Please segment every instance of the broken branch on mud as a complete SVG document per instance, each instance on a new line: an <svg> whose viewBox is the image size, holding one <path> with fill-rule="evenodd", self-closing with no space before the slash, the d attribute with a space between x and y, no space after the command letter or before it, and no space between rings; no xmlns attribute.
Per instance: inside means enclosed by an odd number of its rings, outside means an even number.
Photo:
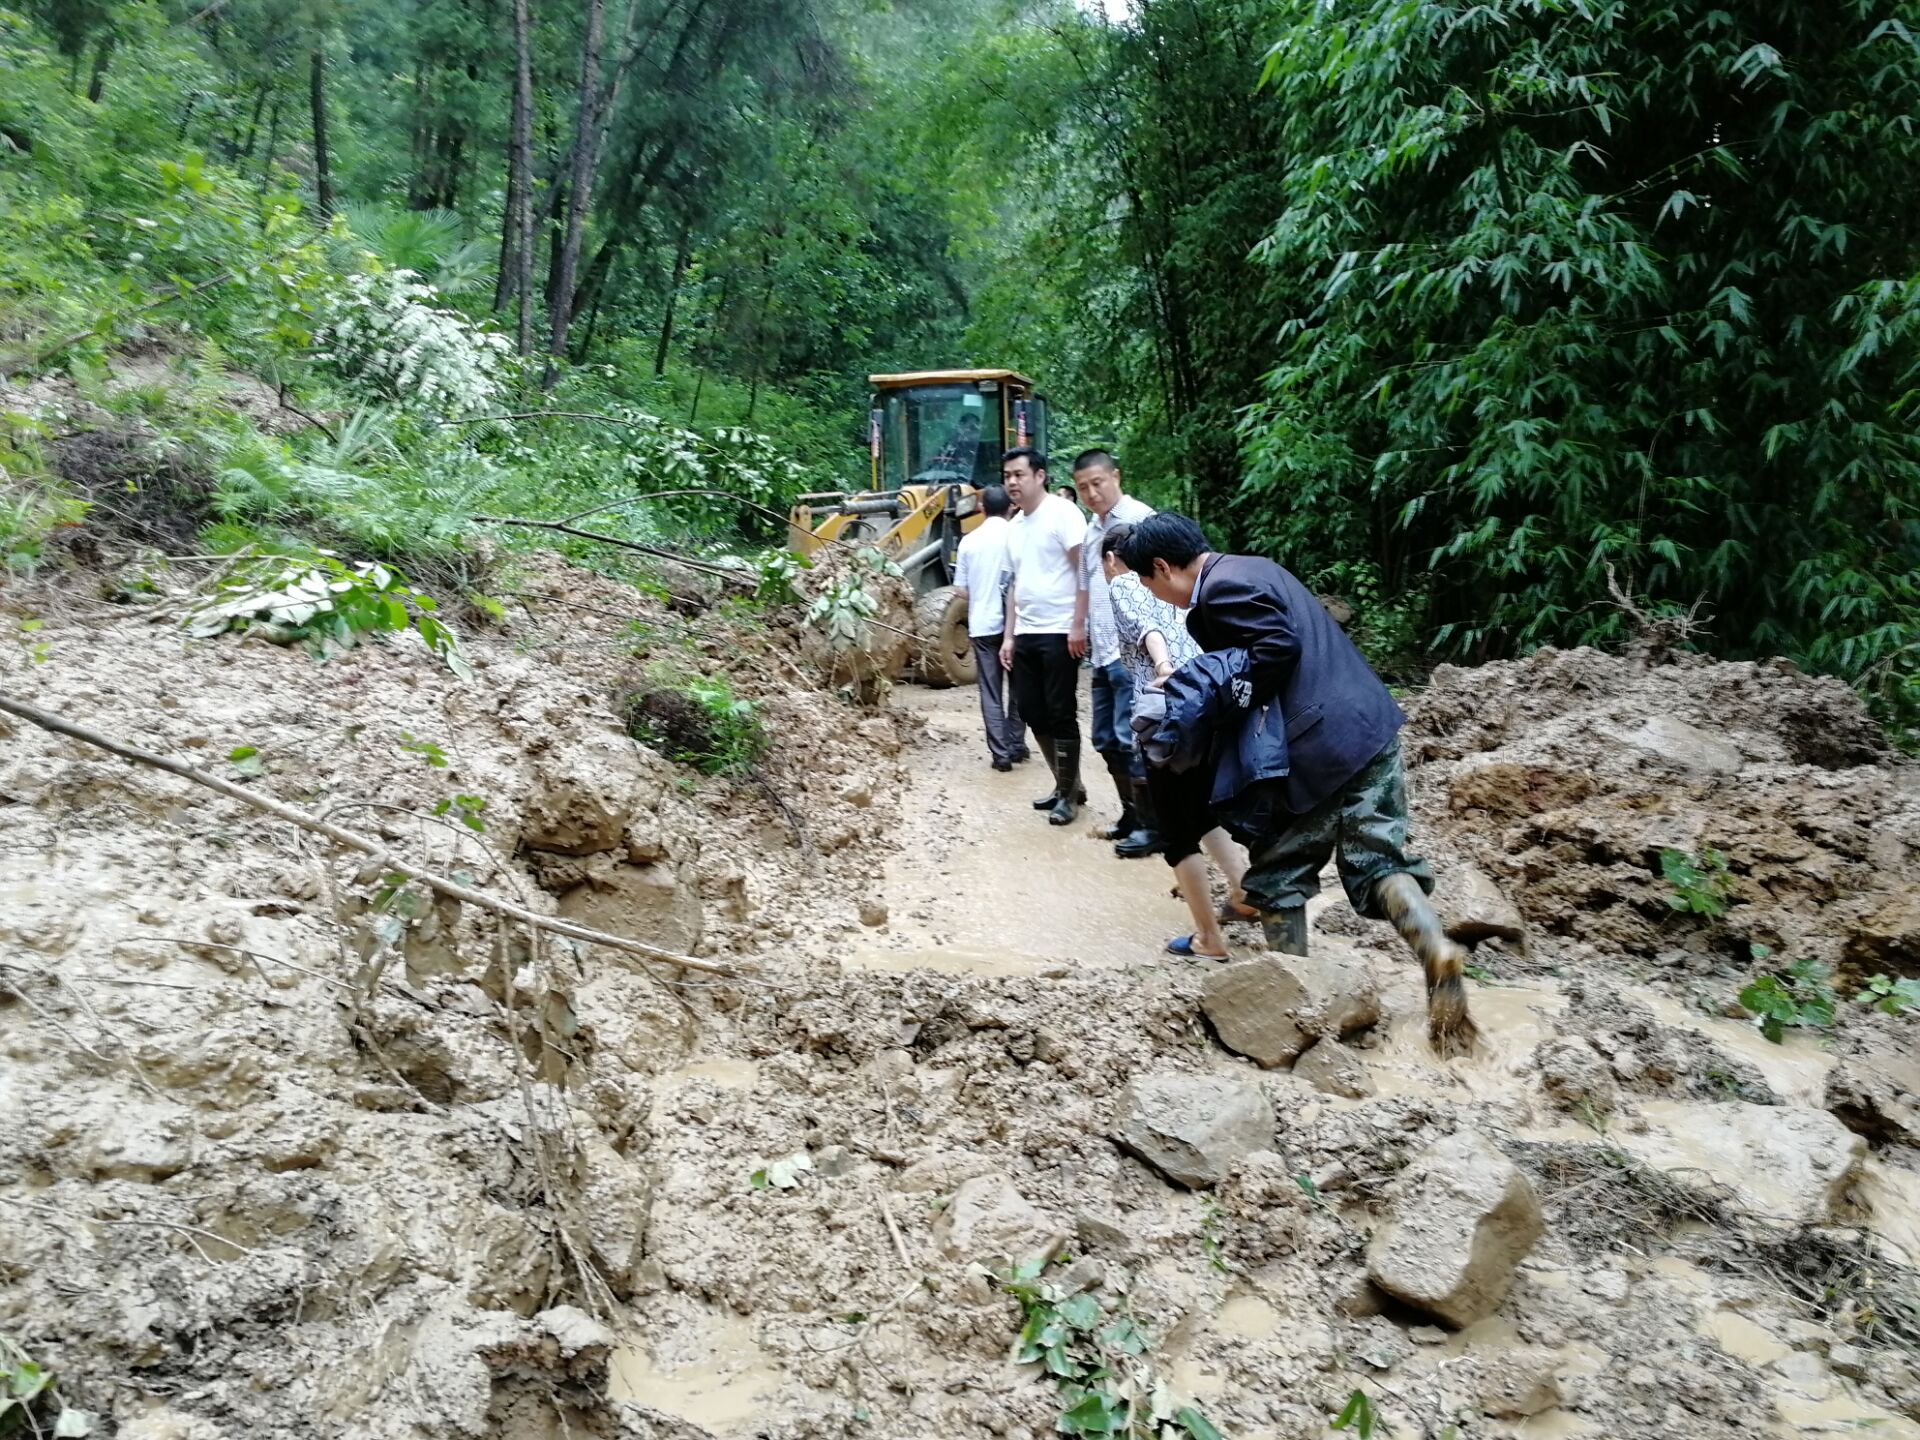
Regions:
<svg viewBox="0 0 1920 1440"><path fill-rule="evenodd" d="M190 765L118 741L39 708L0 693L0 710L54 733L76 739L125 759L179 776L342 845L373 857L383 869L416 881L440 893L544 931L655 961L723 976L734 975L734 968L723 963L683 955L537 912L392 858L383 846L366 836L311 816L298 809L209 774Z"/></svg>

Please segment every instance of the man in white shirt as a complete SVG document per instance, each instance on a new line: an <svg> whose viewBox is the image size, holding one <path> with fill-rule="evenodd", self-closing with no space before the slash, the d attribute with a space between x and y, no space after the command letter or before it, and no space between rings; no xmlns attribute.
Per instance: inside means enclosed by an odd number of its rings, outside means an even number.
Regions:
<svg viewBox="0 0 1920 1440"><path fill-rule="evenodd" d="M988 485L979 492L984 521L960 540L955 564L954 593L967 601L969 635L975 660L981 712L993 769L1003 772L1030 758L1016 701L1012 696L1009 675L1000 665L999 654L1005 628L1005 592L1009 579L1010 498L1001 485Z"/></svg>
<svg viewBox="0 0 1920 1440"><path fill-rule="evenodd" d="M1101 838L1114 840L1115 853L1123 858L1147 857L1159 848L1145 786L1146 770L1135 750L1130 723L1133 705L1133 683L1122 657L1101 554L1106 533L1116 525L1136 523L1154 513L1149 505L1124 494L1119 466L1109 451L1097 448L1084 451L1073 460L1073 481L1081 503L1091 513L1082 553L1081 586L1087 592L1088 646L1091 669L1092 744L1106 765L1120 799L1121 813L1114 825L1095 830Z"/></svg>
<svg viewBox="0 0 1920 1440"><path fill-rule="evenodd" d="M1020 713L1055 775L1054 790L1034 803L1056 825L1070 824L1087 797L1079 779L1081 738L1076 707L1079 660L1086 650L1087 591L1081 583L1085 521L1072 502L1047 492L1046 457L1030 447L1017 447L1003 457L1002 470L1008 494L1019 513L1011 522L1009 545L1012 584L1007 595L1000 663L1011 675Z"/></svg>

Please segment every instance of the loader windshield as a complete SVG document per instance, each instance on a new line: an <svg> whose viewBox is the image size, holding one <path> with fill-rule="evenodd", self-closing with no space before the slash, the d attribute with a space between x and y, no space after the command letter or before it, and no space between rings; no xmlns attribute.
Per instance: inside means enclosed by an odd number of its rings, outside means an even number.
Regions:
<svg viewBox="0 0 1920 1440"><path fill-rule="evenodd" d="M973 384L926 385L885 393L885 483L896 488L905 484L986 483L979 477L996 475L1001 449L1000 394L983 392Z"/></svg>

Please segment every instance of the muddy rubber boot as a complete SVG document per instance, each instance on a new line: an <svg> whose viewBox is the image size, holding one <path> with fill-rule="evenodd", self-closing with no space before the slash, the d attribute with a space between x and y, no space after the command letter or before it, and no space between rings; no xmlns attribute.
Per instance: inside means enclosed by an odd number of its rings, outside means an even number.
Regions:
<svg viewBox="0 0 1920 1440"><path fill-rule="evenodd" d="M1263 912L1260 917L1267 948L1270 952L1302 956L1309 955L1307 915L1304 905L1296 905L1272 912Z"/></svg>
<svg viewBox="0 0 1920 1440"><path fill-rule="evenodd" d="M1097 826L1094 831L1095 838L1118 841L1132 834L1140 825L1136 812L1136 801L1126 756L1106 753L1103 758L1120 800L1121 808L1118 819L1113 824Z"/></svg>
<svg viewBox="0 0 1920 1440"><path fill-rule="evenodd" d="M1374 886L1375 901L1422 962L1428 994L1429 1038L1434 1051L1444 1059L1471 1053L1479 1036L1470 1014L1464 980L1467 950L1447 937L1417 879L1403 872L1385 877Z"/></svg>
<svg viewBox="0 0 1920 1440"><path fill-rule="evenodd" d="M1077 818L1079 805L1086 803L1087 795L1079 780L1079 749L1077 744L1066 742L1056 744L1058 790L1055 801L1048 813L1049 823L1058 826L1070 824Z"/></svg>
<svg viewBox="0 0 1920 1440"><path fill-rule="evenodd" d="M1054 787L1047 795L1032 802L1032 808L1036 810L1051 810L1060 797L1059 765L1056 742L1051 738L1035 736L1036 745L1053 778Z"/></svg>
<svg viewBox="0 0 1920 1440"><path fill-rule="evenodd" d="M1117 840L1113 848L1116 855L1122 858L1142 858L1158 852L1164 847L1157 829L1157 819L1146 781L1128 776L1133 795L1133 811L1138 820L1135 828Z"/></svg>

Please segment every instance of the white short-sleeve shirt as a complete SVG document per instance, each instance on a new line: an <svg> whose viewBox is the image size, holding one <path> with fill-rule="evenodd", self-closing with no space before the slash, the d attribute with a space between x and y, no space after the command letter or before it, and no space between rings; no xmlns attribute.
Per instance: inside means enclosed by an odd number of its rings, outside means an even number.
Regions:
<svg viewBox="0 0 1920 1440"><path fill-rule="evenodd" d="M1005 516L990 516L960 539L955 565L954 585L968 591L969 635L976 638L1002 634L1004 627L1004 597L1002 581L1008 568L1008 544L1013 528Z"/></svg>
<svg viewBox="0 0 1920 1440"><path fill-rule="evenodd" d="M1070 552L1085 543L1086 523L1078 507L1060 495L1049 493L1031 515L1020 513L1012 519L1009 551L1016 592L1016 623L1018 634L1069 633L1080 582Z"/></svg>

